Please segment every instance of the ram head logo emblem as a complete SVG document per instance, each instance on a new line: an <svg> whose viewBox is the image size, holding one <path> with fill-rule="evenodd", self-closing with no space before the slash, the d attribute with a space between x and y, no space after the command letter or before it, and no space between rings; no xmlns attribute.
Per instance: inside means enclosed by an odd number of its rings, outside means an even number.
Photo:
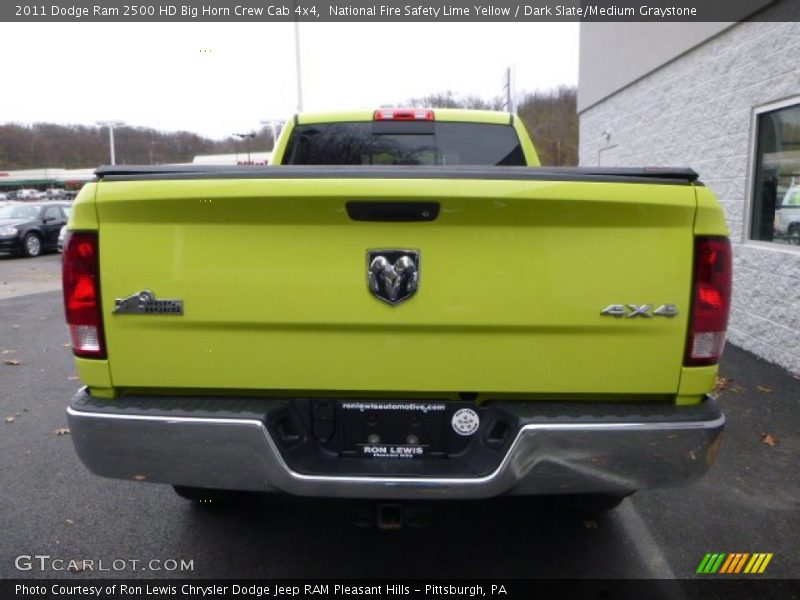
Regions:
<svg viewBox="0 0 800 600"><path fill-rule="evenodd" d="M420 273L420 252L411 250L407 250L385 249L387 250L367 250L367 270L368 286L371 293L382 301L394 306L410 298L418 290Z"/></svg>

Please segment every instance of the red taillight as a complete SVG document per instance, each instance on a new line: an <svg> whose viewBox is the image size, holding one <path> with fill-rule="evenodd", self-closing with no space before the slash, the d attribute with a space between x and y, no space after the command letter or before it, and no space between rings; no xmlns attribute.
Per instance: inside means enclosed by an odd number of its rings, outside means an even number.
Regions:
<svg viewBox="0 0 800 600"><path fill-rule="evenodd" d="M430 121L435 120L434 111L429 109L380 109L375 111L374 116L374 120L428 120Z"/></svg>
<svg viewBox="0 0 800 600"><path fill-rule="evenodd" d="M98 241L97 234L93 232L67 232L64 242L62 275L65 311L72 342L73 351L76 356L90 358L106 358L106 353L100 299Z"/></svg>
<svg viewBox="0 0 800 600"><path fill-rule="evenodd" d="M718 362L724 346L731 300L732 272L731 246L728 238L697 238L695 242L694 272L690 326L684 365L691 366L713 365Z"/></svg>

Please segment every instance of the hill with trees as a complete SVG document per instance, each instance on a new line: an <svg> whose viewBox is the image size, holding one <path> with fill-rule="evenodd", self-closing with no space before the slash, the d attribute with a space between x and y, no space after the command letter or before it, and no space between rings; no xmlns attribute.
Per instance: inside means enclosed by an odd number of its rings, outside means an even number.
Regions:
<svg viewBox="0 0 800 600"><path fill-rule="evenodd" d="M14 170L46 167L71 169L95 167L109 162L109 137L107 128L98 126L60 125L49 123L36 123L32 125L10 124L0 125L0 170ZM188 132L163 132L148 128L123 126L114 129L116 160L118 164L155 164L191 162L194 156L201 154L212 154L239 153L245 156L248 142L252 151L265 151L272 146L271 132L265 128L256 132L256 138L244 141L233 137L218 141Z"/></svg>
<svg viewBox="0 0 800 600"><path fill-rule="evenodd" d="M532 138L542 165L549 166L576 166L578 162L578 138L577 91L575 87L562 86L554 90L525 93L519 98L516 111ZM499 97L487 100L474 96L459 96L450 91L417 98L413 98L408 101L411 106L418 107L463 108L476 109L503 110L503 99Z"/></svg>
<svg viewBox="0 0 800 600"><path fill-rule="evenodd" d="M27 125L8 123L0 126L0 170L12 170L49 167L70 169L95 167L109 162L108 131L106 127L41 123ZM248 141L251 151L263 151L272 147L271 130L266 126L256 132L255 138L245 141L232 137L222 140L214 140L189 132L164 132L142 127L122 126L114 129L117 164L155 164L191 162L194 156L204 154L246 153ZM516 109L533 140L542 164L550 166L578 165L578 120L576 108L576 88L560 87L554 90L522 94ZM439 108L465 108L502 110L503 104L499 97L488 100L475 96L461 97L449 91L406 101L406 105Z"/></svg>

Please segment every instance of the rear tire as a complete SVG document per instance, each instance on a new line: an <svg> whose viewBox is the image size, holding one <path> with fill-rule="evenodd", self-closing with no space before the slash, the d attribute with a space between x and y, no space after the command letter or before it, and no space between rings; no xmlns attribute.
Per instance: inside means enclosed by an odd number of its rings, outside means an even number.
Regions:
<svg viewBox="0 0 800 600"><path fill-rule="evenodd" d="M42 255L42 242L40 237L34 233L27 233L23 239L21 246L21 253L23 257L36 257Z"/></svg>
<svg viewBox="0 0 800 600"><path fill-rule="evenodd" d="M794 224L789 228L788 233L788 244L793 245L800 246L800 224Z"/></svg>

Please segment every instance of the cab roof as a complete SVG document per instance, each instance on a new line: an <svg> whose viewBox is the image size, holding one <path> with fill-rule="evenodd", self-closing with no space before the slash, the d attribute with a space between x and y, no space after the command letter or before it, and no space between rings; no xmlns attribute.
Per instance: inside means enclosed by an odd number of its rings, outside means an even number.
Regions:
<svg viewBox="0 0 800 600"><path fill-rule="evenodd" d="M425 108L420 110L433 110L435 121L480 123L490 124L511 125L513 116L507 112L484 110L441 108ZM365 109L346 111L303 113L296 114L296 124L304 124L373 121L376 110L392 110L386 107L379 109ZM395 107L400 109L408 107Z"/></svg>

